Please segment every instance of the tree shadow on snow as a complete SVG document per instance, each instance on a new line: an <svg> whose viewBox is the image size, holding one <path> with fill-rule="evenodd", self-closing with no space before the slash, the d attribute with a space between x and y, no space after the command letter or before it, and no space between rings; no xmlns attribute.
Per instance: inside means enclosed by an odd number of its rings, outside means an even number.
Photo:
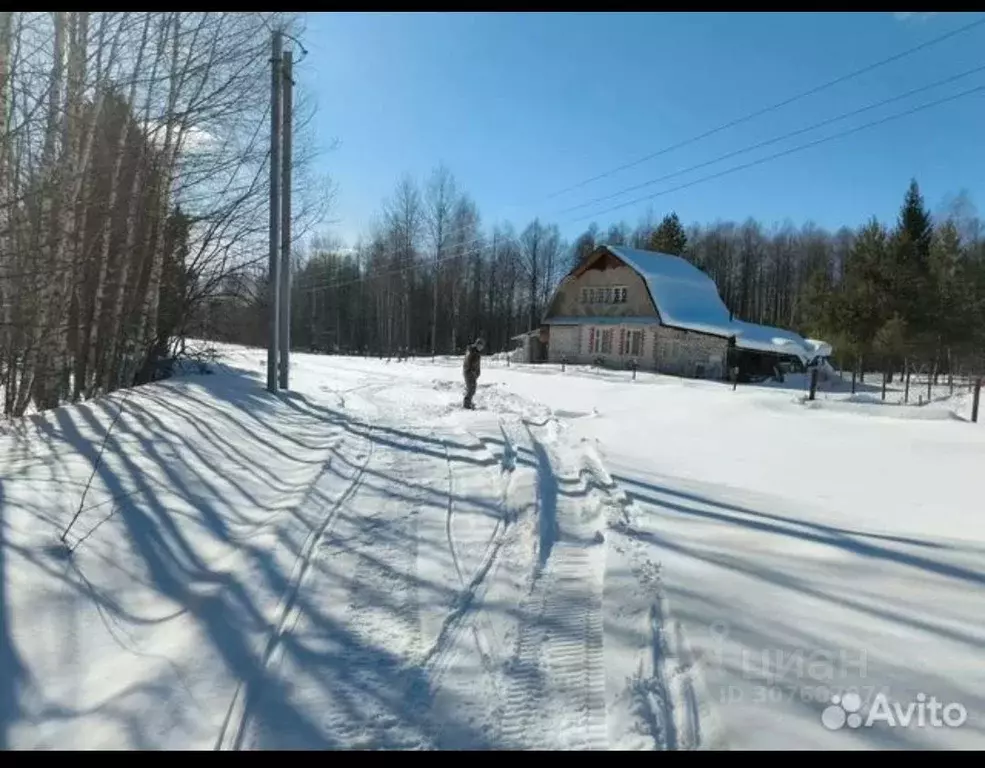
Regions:
<svg viewBox="0 0 985 768"><path fill-rule="evenodd" d="M179 379L139 388L125 398L117 426L106 432L123 398L106 398L41 414L34 422L39 435L52 443L67 444L88 463L103 497L84 510L76 527L91 533L71 537L78 547L70 563L53 562L40 551L17 548L0 537L0 575L5 575L8 554L15 553L49 576L54 589L96 610L112 636L111 624L147 627L151 623L125 607L135 590L148 590L177 608L156 621L191 620L230 675L246 685L251 723L261 748L327 749L351 744L354 728L371 716L360 701L384 719L371 728L375 748L407 745L396 734L413 730L430 747L496 748L495 739L459 719L454 701L433 712L426 674L317 610L300 594L296 600L303 617L329 649L312 649L290 634L283 639L283 652L313 677L343 712L333 725L312 721L310 712L297 704L297 695L266 666L261 652L276 601L291 588L290 566L301 554L301 543L287 534L287 521L300 519L296 508L271 508L271 499L255 496L258 477L276 498L305 493L304 483L275 475L268 469L271 454L297 468L305 478L318 471L342 474L348 460L328 429L366 439L385 449L423 454L444 461L449 443L407 430L384 429L293 396L266 394L256 376L222 365L224 375ZM129 748L157 748L189 709L190 702L157 711L154 723L145 722L117 696L94 707L46 706L32 716L35 722L80 720L95 711L120 721ZM43 701L49 684L41 669L29 670L13 638L4 577L0 599L0 747L8 746L8 729L25 716L18 704L22 687L29 679ZM247 563L230 572L219 567L201 539L204 530L210 541L237 549ZM184 701L177 672L170 671L163 679L142 684L143 694L163 685L174 702ZM488 462L470 446L450 443L452 463L486 466ZM287 558L252 540L245 531L262 529L291 551ZM486 500L462 495L457 500L491 516L501 512ZM429 588L439 595L446 585L422 585L415 572L392 575L416 589ZM370 467L366 475L396 490L408 484ZM126 579L107 581L112 569L125 569L128 557L140 568ZM253 589L242 580L246 572L261 574L261 586ZM54 592L37 598L50 614ZM267 509L263 520L249 517L250 507ZM73 508L82 492L65 487ZM10 511L41 516L44 510L18 508ZM323 468L316 455L337 456ZM218 741L222 712L214 714ZM76 658L78 677L86 659ZM106 538L123 534L125 544ZM5 512L0 484L0 516ZM91 508L101 506L99 521Z"/></svg>
<svg viewBox="0 0 985 768"><path fill-rule="evenodd" d="M27 672L19 655L17 647L11 635L8 592L8 550L6 536L7 525L4 514L4 498L3 481L0 479L0 750L10 749L8 730L20 717L20 694Z"/></svg>
<svg viewBox="0 0 985 768"><path fill-rule="evenodd" d="M982 634L961 629L942 614L939 618L882 591L882 586L859 580L850 590L837 586L837 571L851 564L786 555L783 540L799 539L894 566L904 578L909 569L916 584L934 576L958 582L971 599L981 591L985 576L976 570L933 558L932 553L950 551L950 545L911 538L869 534L759 511L706 496L624 476L613 476L641 512L639 524L625 528L622 533L661 552L700 565L706 581L692 580L678 572L662 584L675 619L683 623L707 648L702 664L717 678L744 689L744 701L734 705L748 707L753 691L772 689L777 712L802 714L820 726L820 712L832 702L817 691L833 693L852 685L872 691L888 686L890 700L907 701L922 692L927 696L957 689L958 699L971 713L985 711L985 697L952 675L936 673L934 664L914 668L883 651L878 643L862 641L848 626L885 626L888 633L916 632L930 644L955 643L974 653L981 647ZM927 749L930 743L920 729L873 727L847 733L877 748ZM860 679L811 679L811 653L832 654L839 672L852 659L864 659ZM752 596L742 602L741 610L716 598L714 573L725 579L748 579ZM668 533L666 523L675 518L691 518L725 525L723 532L708 536L703 526L693 537ZM732 545L727 526L762 533L765 538L746 551ZM789 616L795 615L832 608L834 619L819 621L815 635ZM724 711L733 705L730 688L708 692ZM756 599L757 583L770 589L768 600ZM799 651L805 654L806 666L789 663ZM962 730L980 728L971 717ZM726 639L733 648L732 657L724 656ZM758 671L771 666L768 675L761 679ZM848 662L839 657L850 653Z"/></svg>

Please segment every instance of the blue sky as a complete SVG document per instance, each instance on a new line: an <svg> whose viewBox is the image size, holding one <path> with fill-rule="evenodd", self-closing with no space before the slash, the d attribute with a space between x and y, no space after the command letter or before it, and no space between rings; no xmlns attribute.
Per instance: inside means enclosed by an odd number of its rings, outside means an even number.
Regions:
<svg viewBox="0 0 985 768"><path fill-rule="evenodd" d="M404 172L422 180L442 162L478 203L485 224L508 219L519 229L536 216L556 224L572 239L595 219L602 228L621 219L634 226L650 207L657 218L674 209L685 223L754 217L765 224L812 221L829 228L858 225L871 216L894 218L910 178L916 177L932 210L963 188L985 214L985 91L821 145L608 213L606 209L984 84L985 71L863 114L597 204L568 209L985 64L985 25L776 111L559 196L554 193L763 108L980 18L982 14L802 13L535 14L416 13L410 14L310 13L303 42L310 53L296 70L302 86L318 105L314 130L321 147L338 138L340 146L318 158L318 170L331 175L339 190L329 229L351 243L365 230Z"/></svg>

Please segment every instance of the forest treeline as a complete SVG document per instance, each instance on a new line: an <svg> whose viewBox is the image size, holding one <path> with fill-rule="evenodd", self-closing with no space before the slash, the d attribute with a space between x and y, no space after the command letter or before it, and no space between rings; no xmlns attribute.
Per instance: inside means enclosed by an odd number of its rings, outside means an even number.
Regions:
<svg viewBox="0 0 985 768"><path fill-rule="evenodd" d="M554 288L567 271L601 243L624 244L683 256L712 276L726 305L742 320L792 329L833 343L839 364L900 370L905 361L942 372L949 365L981 370L985 323L985 251L981 223L966 195L959 195L936 220L928 210L915 180L903 194L897 220L829 231L810 224L767 228L755 220L685 226L673 212L660 219L650 215L633 228L619 221L603 229L594 224L569 244L563 240L556 225L536 219L518 228L511 223L483 224L477 203L442 166L421 183L406 177L399 182L367 238L350 248L326 238L315 239L298 257L292 283L292 339L294 348L372 355L458 353L470 339L482 334L493 351L510 348L512 337L538 325ZM206 307L197 329L218 339L264 345L267 333L265 276L262 269L238 289L239 299L218 299Z"/></svg>

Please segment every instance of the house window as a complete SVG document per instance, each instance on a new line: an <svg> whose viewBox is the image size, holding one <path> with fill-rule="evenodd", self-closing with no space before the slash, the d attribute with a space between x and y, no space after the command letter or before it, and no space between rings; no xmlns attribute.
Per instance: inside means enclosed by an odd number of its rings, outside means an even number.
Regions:
<svg viewBox="0 0 985 768"><path fill-rule="evenodd" d="M581 289L580 298L581 303L594 304L618 304L627 302L627 288L624 286L610 286L608 287L590 288L586 287Z"/></svg>
<svg viewBox="0 0 985 768"><path fill-rule="evenodd" d="M641 355L642 349L642 331L636 330L628 332L628 345L629 349L628 354L635 356Z"/></svg>
<svg viewBox="0 0 985 768"><path fill-rule="evenodd" d="M597 329L593 327L588 327L588 354L598 354L601 346L601 335Z"/></svg>
<svg viewBox="0 0 985 768"><path fill-rule="evenodd" d="M601 354L612 354L613 329L607 329L602 332Z"/></svg>

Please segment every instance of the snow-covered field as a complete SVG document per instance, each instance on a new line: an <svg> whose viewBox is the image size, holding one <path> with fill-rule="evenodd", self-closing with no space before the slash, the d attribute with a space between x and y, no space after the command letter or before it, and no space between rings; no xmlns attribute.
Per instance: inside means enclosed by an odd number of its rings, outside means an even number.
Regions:
<svg viewBox="0 0 985 768"><path fill-rule="evenodd" d="M874 396L824 393L808 405L795 387L741 387L664 377L485 361L474 412L462 411L459 360L397 361L293 355L292 391L274 397L264 391L265 351L226 347L212 375L191 375L0 426L0 747L64 749L512 748L681 749L985 748L985 484L985 427L967 422L967 393L919 408L866 402ZM934 723L931 696L943 706L953 727ZM59 535L81 506L67 538L71 557L58 547Z"/></svg>

